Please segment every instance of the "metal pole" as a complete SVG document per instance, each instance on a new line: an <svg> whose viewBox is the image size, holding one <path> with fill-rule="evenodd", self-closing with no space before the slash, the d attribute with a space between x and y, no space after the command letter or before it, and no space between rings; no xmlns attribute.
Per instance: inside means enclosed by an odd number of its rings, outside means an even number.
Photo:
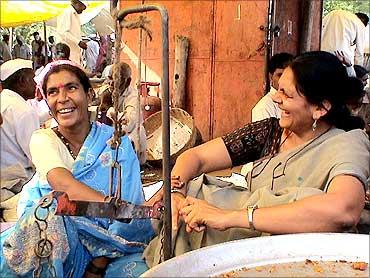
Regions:
<svg viewBox="0 0 370 278"><path fill-rule="evenodd" d="M10 51L12 52L14 41L13 37L14 33L14 29L12 26L10 29L10 35L9 33L10 37L9 43ZM12 57L13 59L15 58L13 57Z"/></svg>
<svg viewBox="0 0 370 278"><path fill-rule="evenodd" d="M138 111L136 120L137 122L137 126L135 129L136 137L134 141L134 145L136 146L136 153L139 154L140 144L141 139L140 141L141 112L141 103L140 99L141 91L141 83L142 77L141 79L142 74L142 70L141 66L142 60L142 30L140 27L139 32L139 41L138 46L139 44L138 55L138 69L137 94L136 99L137 107Z"/></svg>
<svg viewBox="0 0 370 278"><path fill-rule="evenodd" d="M274 5L276 0L269 0L268 13L267 21L267 25L265 29L266 34L265 39L266 43L265 58L265 84L266 82L265 89L265 94L269 93L270 87L270 81L268 65L272 51L273 38L272 37L272 29L273 21Z"/></svg>
<svg viewBox="0 0 370 278"><path fill-rule="evenodd" d="M44 34L44 38L45 46L44 44L45 54L45 59L44 64L45 66L48 62L48 52L47 41L48 41L46 36L47 36L46 26L46 22L44 20L43 23L43 28Z"/></svg>
<svg viewBox="0 0 370 278"><path fill-rule="evenodd" d="M170 130L169 107L169 54L168 31L168 12L164 7L157 5L143 5L129 8L119 11L117 18L123 26L122 22L127 15L134 13L138 13L156 10L160 13L162 24L162 102L162 148L163 156L162 160L164 191L164 204L166 208L164 218L164 244L163 248L164 260L170 259L172 256L172 219L171 214L170 171Z"/></svg>

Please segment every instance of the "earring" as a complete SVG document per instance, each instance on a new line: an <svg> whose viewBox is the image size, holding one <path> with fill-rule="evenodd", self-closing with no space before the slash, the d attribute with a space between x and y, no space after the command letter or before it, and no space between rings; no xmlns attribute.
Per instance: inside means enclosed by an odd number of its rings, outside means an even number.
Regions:
<svg viewBox="0 0 370 278"><path fill-rule="evenodd" d="M316 130L317 126L317 120L315 119L312 125L312 131L314 132Z"/></svg>

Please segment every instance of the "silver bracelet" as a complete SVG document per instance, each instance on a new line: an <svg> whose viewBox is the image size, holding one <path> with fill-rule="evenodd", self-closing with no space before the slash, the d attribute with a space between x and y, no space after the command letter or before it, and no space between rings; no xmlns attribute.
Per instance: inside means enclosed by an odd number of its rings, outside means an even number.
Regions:
<svg viewBox="0 0 370 278"><path fill-rule="evenodd" d="M247 209L248 217L249 227L251 230L255 230L255 228L253 222L253 217L254 211L259 207L256 205L252 206L248 206Z"/></svg>
<svg viewBox="0 0 370 278"><path fill-rule="evenodd" d="M170 192L173 193L177 193L181 194L185 199L186 197L185 195L180 189L176 188L172 188Z"/></svg>

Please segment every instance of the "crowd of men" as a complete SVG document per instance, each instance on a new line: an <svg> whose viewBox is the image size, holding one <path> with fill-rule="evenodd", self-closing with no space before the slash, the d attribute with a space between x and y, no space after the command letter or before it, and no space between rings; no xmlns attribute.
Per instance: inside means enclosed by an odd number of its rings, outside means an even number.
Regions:
<svg viewBox="0 0 370 278"><path fill-rule="evenodd" d="M106 57L98 57L106 54L106 44L100 42L101 38L96 34L92 34L86 37L82 37L81 30L81 24L79 15L87 8L83 1L75 0L71 0L71 5L64 10L57 20L56 36L49 36L47 42L42 39L38 30L32 34L32 40L30 45L27 44L25 38L21 35L16 35L13 47L10 46L10 36L7 34L3 34L0 44L0 64L13 59L18 59L32 60L34 70L44 67L47 63L55 60L56 54L56 42L66 44L70 50L70 59L76 63L83 65L87 72L94 74L102 71L107 64L102 65Z"/></svg>

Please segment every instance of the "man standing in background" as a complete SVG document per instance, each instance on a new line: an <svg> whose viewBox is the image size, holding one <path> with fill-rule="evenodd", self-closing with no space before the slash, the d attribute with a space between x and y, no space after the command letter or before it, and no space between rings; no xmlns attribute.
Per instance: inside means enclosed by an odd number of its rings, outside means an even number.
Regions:
<svg viewBox="0 0 370 278"><path fill-rule="evenodd" d="M49 36L48 39L49 52L48 55L49 56L48 59L49 62L53 61L54 57L55 59L56 53L56 49L54 36Z"/></svg>
<svg viewBox="0 0 370 278"><path fill-rule="evenodd" d="M334 54L338 52L343 56L342 59L347 59L351 62L349 67L352 67L352 75L354 75L353 65L355 64L363 66L364 60L364 47L366 28L370 18L365 14L359 13L354 14L350 12L342 10L333 10L324 17L321 42L321 50L330 52Z"/></svg>
<svg viewBox="0 0 370 278"><path fill-rule="evenodd" d="M100 47L98 42L96 40L95 42L96 35L89 35L88 40L86 43L87 44L87 48L84 52L84 58L86 70L90 73L94 73L95 72L96 64L99 53L99 49Z"/></svg>
<svg viewBox="0 0 370 278"><path fill-rule="evenodd" d="M47 52L45 50L45 41L42 40L39 33L37 31L33 33L34 40L31 42L32 52L32 56L33 66L35 70L45 65L46 61L46 54Z"/></svg>
<svg viewBox="0 0 370 278"><path fill-rule="evenodd" d="M57 22L57 31L59 42L62 42L66 44L70 47L70 60L71 60L78 64L81 64L81 49L87 49L86 43L81 40L81 26L79 14L81 14L86 8L85 4L78 0L71 0L71 5L58 17Z"/></svg>
<svg viewBox="0 0 370 278"><path fill-rule="evenodd" d="M11 52L9 44L9 36L8 34L4 34L2 35L3 39L0 43L0 64L1 64L7 61L12 59L11 54Z"/></svg>
<svg viewBox="0 0 370 278"><path fill-rule="evenodd" d="M16 38L17 44L14 45L12 55L13 59L17 59L18 58L28 60L32 59L31 58L31 53L30 49L28 45L24 43L24 39L21 35L17 35Z"/></svg>

